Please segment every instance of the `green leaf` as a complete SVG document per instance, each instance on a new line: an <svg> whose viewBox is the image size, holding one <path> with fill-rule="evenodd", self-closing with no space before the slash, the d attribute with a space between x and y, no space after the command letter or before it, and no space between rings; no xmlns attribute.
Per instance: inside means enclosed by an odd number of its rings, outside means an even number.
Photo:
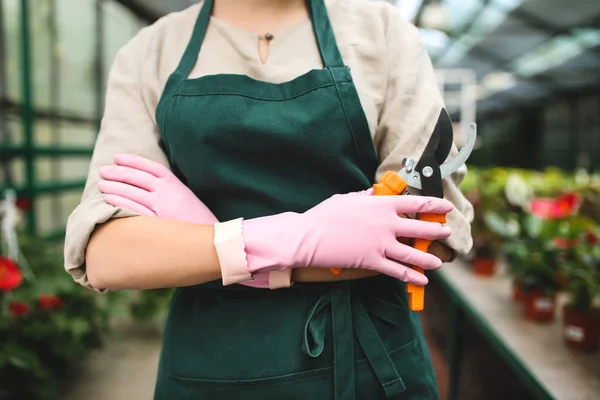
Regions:
<svg viewBox="0 0 600 400"><path fill-rule="evenodd" d="M498 235L506 239L514 238L518 236L520 232L520 228L518 222L513 219L509 218L505 219L501 218L499 214L495 212L489 211L484 214L484 218L485 222L489 229L490 229Z"/></svg>
<svg viewBox="0 0 600 400"><path fill-rule="evenodd" d="M9 363L16 367L20 369L27 370L35 370L39 369L40 365L39 360L35 352L28 350L18 346L7 346L7 359Z"/></svg>
<svg viewBox="0 0 600 400"><path fill-rule="evenodd" d="M524 220L523 226L524 230L529 237L534 239L539 237L542 231L544 221L532 215L528 215Z"/></svg>
<svg viewBox="0 0 600 400"><path fill-rule="evenodd" d="M74 336L78 337L83 335L89 332L91 328L91 324L86 320L82 318L73 318L75 319L70 320L70 330Z"/></svg>

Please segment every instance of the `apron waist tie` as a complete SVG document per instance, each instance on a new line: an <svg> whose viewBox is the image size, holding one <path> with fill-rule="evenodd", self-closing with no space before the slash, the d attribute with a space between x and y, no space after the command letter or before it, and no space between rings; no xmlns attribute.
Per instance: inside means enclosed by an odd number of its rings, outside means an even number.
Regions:
<svg viewBox="0 0 600 400"><path fill-rule="evenodd" d="M391 358L373 324L370 314L394 325L402 324L399 316L403 315L399 306L390 302L378 299L362 299L358 293L353 292L351 297L351 283L342 283L337 287L322 295L314 305L305 323L304 336L302 351L310 357L319 357L324 350L325 334L330 316L332 329L333 353L334 400L344 400L355 399L354 342L355 335L366 356L369 363L386 394L389 399L405 391L406 387L393 364Z"/></svg>

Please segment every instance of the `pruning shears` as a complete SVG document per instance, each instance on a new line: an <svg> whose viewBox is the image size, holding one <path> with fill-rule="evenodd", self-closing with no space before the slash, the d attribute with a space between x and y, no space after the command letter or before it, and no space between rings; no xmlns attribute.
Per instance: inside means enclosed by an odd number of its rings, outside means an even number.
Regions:
<svg viewBox="0 0 600 400"><path fill-rule="evenodd" d="M476 124L472 123L467 137L463 145L455 157L448 159L453 143L453 128L451 119L446 110L442 109L436 125L430 139L418 161L408 158L403 160L403 168L398 171L387 171L381 178L379 182L373 186L375 195L419 195L443 198L443 179L451 175L465 164L475 145L477 131ZM414 311L422 311L424 307L424 287L411 284L407 284L407 289L410 309ZM442 214L434 214L424 213L417 216L419 220L433 222L446 223L446 216ZM428 251L431 241L417 238L413 242L413 247L424 252ZM335 274L342 273L339 268L330 270ZM425 273L421 268L412 267L419 272Z"/></svg>

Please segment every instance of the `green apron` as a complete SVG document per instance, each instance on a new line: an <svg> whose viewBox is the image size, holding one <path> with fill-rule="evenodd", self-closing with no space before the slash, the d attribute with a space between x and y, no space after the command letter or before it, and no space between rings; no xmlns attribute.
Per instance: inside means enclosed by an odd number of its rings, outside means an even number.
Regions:
<svg viewBox="0 0 600 400"><path fill-rule="evenodd" d="M314 399L438 399L432 366L417 316L409 311L403 282L382 276L357 281L316 284L296 284L293 288L271 291L236 285L224 287L220 281L176 290L166 325L155 394L158 400L243 399L269 400ZM309 9L324 68L313 70L289 82L275 84L258 81L247 76L223 74L187 79L197 59L212 12L213 0L206 0L199 15L192 37L177 69L169 78L157 109L157 118L163 147L177 176L223 221L240 217L251 218L289 211L304 212L332 195L367 189L373 182L378 162L367 121L348 67L343 63L323 0L308 0Z"/></svg>

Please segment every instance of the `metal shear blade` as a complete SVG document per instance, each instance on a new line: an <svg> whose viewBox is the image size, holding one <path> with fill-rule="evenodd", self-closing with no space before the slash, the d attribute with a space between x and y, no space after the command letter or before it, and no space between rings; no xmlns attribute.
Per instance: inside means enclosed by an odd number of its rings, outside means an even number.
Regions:
<svg viewBox="0 0 600 400"><path fill-rule="evenodd" d="M463 166L471 154L475 144L477 132L477 127L475 123L472 123L466 140L456 156L440 165L439 167L441 178L442 179L446 178ZM422 190L423 187L421 173L426 166L421 166L420 171L416 168L404 168L397 173L406 181L408 185L415 189ZM430 195L426 193L422 193L425 195Z"/></svg>

